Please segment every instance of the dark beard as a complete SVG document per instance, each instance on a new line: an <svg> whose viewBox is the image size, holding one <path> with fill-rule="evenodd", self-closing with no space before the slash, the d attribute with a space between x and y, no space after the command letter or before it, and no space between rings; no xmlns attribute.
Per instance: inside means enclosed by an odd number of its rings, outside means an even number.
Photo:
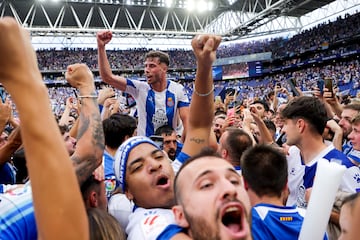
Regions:
<svg viewBox="0 0 360 240"><path fill-rule="evenodd" d="M210 225L207 223L205 219L197 217L192 217L184 208L184 214L189 224L189 226L191 233L191 238L194 240L221 240L219 232L219 229L212 229ZM219 213L218 211L217 211L215 220L216 219L218 219Z"/></svg>

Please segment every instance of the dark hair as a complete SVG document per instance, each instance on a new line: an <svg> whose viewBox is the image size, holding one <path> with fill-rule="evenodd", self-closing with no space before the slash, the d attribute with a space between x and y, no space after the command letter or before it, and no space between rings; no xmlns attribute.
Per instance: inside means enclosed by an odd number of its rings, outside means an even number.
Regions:
<svg viewBox="0 0 360 240"><path fill-rule="evenodd" d="M259 104L263 105L263 106L265 110L265 111L269 111L269 109L270 109L268 105L265 101L261 100L256 100L250 105Z"/></svg>
<svg viewBox="0 0 360 240"><path fill-rule="evenodd" d="M155 134L155 135L162 136L160 135L165 134L167 136L171 135L175 130L169 125L164 125L156 129Z"/></svg>
<svg viewBox="0 0 360 240"><path fill-rule="evenodd" d="M227 150L232 163L235 166L240 166L240 160L242 155L245 150L252 146L252 140L248 134L249 133L247 133L241 129L232 127L234 128L227 128L225 132L229 133L228 134L224 142L224 143L223 147Z"/></svg>
<svg viewBox="0 0 360 240"><path fill-rule="evenodd" d="M67 132L69 132L69 129L67 125L59 125L59 129L62 136L63 135Z"/></svg>
<svg viewBox="0 0 360 240"><path fill-rule="evenodd" d="M347 196L343 199L341 206L345 205L345 204L349 203L351 208L352 208L354 204L356 199L360 196L360 192L356 192L358 193L354 193Z"/></svg>
<svg viewBox="0 0 360 240"><path fill-rule="evenodd" d="M269 93L268 91L267 98L269 98L274 95L275 95L275 93L272 89Z"/></svg>
<svg viewBox="0 0 360 240"><path fill-rule="evenodd" d="M266 120L265 118L264 123L268 130L276 132L276 125L272 122L274 121L268 120Z"/></svg>
<svg viewBox="0 0 360 240"><path fill-rule="evenodd" d="M174 181L175 203L176 202L178 205L181 201L180 191L177 185L178 178L180 174L183 170L185 168L191 163L196 160L205 157L214 157L221 158L221 156L213 149L209 147L205 147L199 153L195 155L190 157L184 164L182 164L178 172L176 173Z"/></svg>
<svg viewBox="0 0 360 240"><path fill-rule="evenodd" d="M108 147L115 149L119 147L125 140L125 136L131 137L133 134L137 126L136 127L136 122L135 118L131 117L131 116L118 113L114 113L116 114L113 114L102 122L103 126L104 133L105 143Z"/></svg>
<svg viewBox="0 0 360 240"><path fill-rule="evenodd" d="M90 175L80 187L81 192L84 200L87 199L88 195L93 191L97 192L98 194L100 191L100 184L104 184L104 182L99 181L96 179L95 179L93 175Z"/></svg>
<svg viewBox="0 0 360 240"><path fill-rule="evenodd" d="M98 208L91 208L87 209L87 213L89 224L90 236L90 240L97 240L101 239L112 240L125 240L126 238L125 232L117 220L111 215L107 212Z"/></svg>
<svg viewBox="0 0 360 240"><path fill-rule="evenodd" d="M160 63L165 63L168 67L170 64L170 59L168 54L164 52L160 51L152 51L148 52L145 56L145 59L150 58L159 58Z"/></svg>
<svg viewBox="0 0 360 240"><path fill-rule="evenodd" d="M216 111L215 109L214 116L225 115L226 117L226 112L224 110L218 109Z"/></svg>
<svg viewBox="0 0 360 240"><path fill-rule="evenodd" d="M251 189L260 197L265 195L281 197L283 190L287 183L288 171L286 156L281 152L273 147L266 145L257 145L252 147L245 151L241 159L242 173L244 179L248 184Z"/></svg>
<svg viewBox="0 0 360 240"><path fill-rule="evenodd" d="M304 119L316 130L318 134L322 135L326 125L328 119L326 110L324 105L318 98L314 97L303 96L292 99L281 112L282 117L285 119L300 119L300 118Z"/></svg>

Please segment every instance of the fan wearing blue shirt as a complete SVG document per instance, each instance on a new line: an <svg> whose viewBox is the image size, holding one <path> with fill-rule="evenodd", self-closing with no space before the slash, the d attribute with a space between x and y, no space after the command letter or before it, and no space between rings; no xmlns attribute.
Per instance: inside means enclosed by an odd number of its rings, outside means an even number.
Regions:
<svg viewBox="0 0 360 240"><path fill-rule="evenodd" d="M284 206L287 195L288 187L287 185L288 171L287 161L285 155L278 150L270 146L262 145L257 145L249 149L244 153L241 162L245 188L247 190L252 208L251 211L251 229L253 240L262 239L298 239L306 210L293 206ZM325 234L324 239L328 239Z"/></svg>

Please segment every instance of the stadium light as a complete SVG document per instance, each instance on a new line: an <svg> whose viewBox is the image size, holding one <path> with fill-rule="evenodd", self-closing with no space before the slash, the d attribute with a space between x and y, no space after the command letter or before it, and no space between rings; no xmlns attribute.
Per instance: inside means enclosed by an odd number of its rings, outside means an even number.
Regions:
<svg viewBox="0 0 360 240"><path fill-rule="evenodd" d="M192 12L192 10L193 12L195 8L195 4L193 0L187 0L187 7L186 7L188 11Z"/></svg>
<svg viewBox="0 0 360 240"><path fill-rule="evenodd" d="M208 5L208 11L212 11L214 8L214 3L211 1L209 1L207 7Z"/></svg>
<svg viewBox="0 0 360 240"><path fill-rule="evenodd" d="M197 11L200 13L204 12L208 9L207 8L203 6L207 6L207 4L204 0L200 0L198 1L197 2Z"/></svg>
<svg viewBox="0 0 360 240"><path fill-rule="evenodd" d="M165 0L165 3L166 7L171 8L173 3L173 1L171 0Z"/></svg>

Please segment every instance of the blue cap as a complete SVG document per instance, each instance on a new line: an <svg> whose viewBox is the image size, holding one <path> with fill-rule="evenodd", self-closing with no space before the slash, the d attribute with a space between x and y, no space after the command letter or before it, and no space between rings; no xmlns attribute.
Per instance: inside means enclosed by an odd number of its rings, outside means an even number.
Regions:
<svg viewBox="0 0 360 240"><path fill-rule="evenodd" d="M116 153L115 156L114 170L116 178L120 185L120 186L124 192L125 191L126 181L125 183L126 175L126 168L129 155L132 149L140 144L144 143L148 143L159 149L160 149L156 143L147 137L143 136L137 136L135 137L131 137L121 144Z"/></svg>

